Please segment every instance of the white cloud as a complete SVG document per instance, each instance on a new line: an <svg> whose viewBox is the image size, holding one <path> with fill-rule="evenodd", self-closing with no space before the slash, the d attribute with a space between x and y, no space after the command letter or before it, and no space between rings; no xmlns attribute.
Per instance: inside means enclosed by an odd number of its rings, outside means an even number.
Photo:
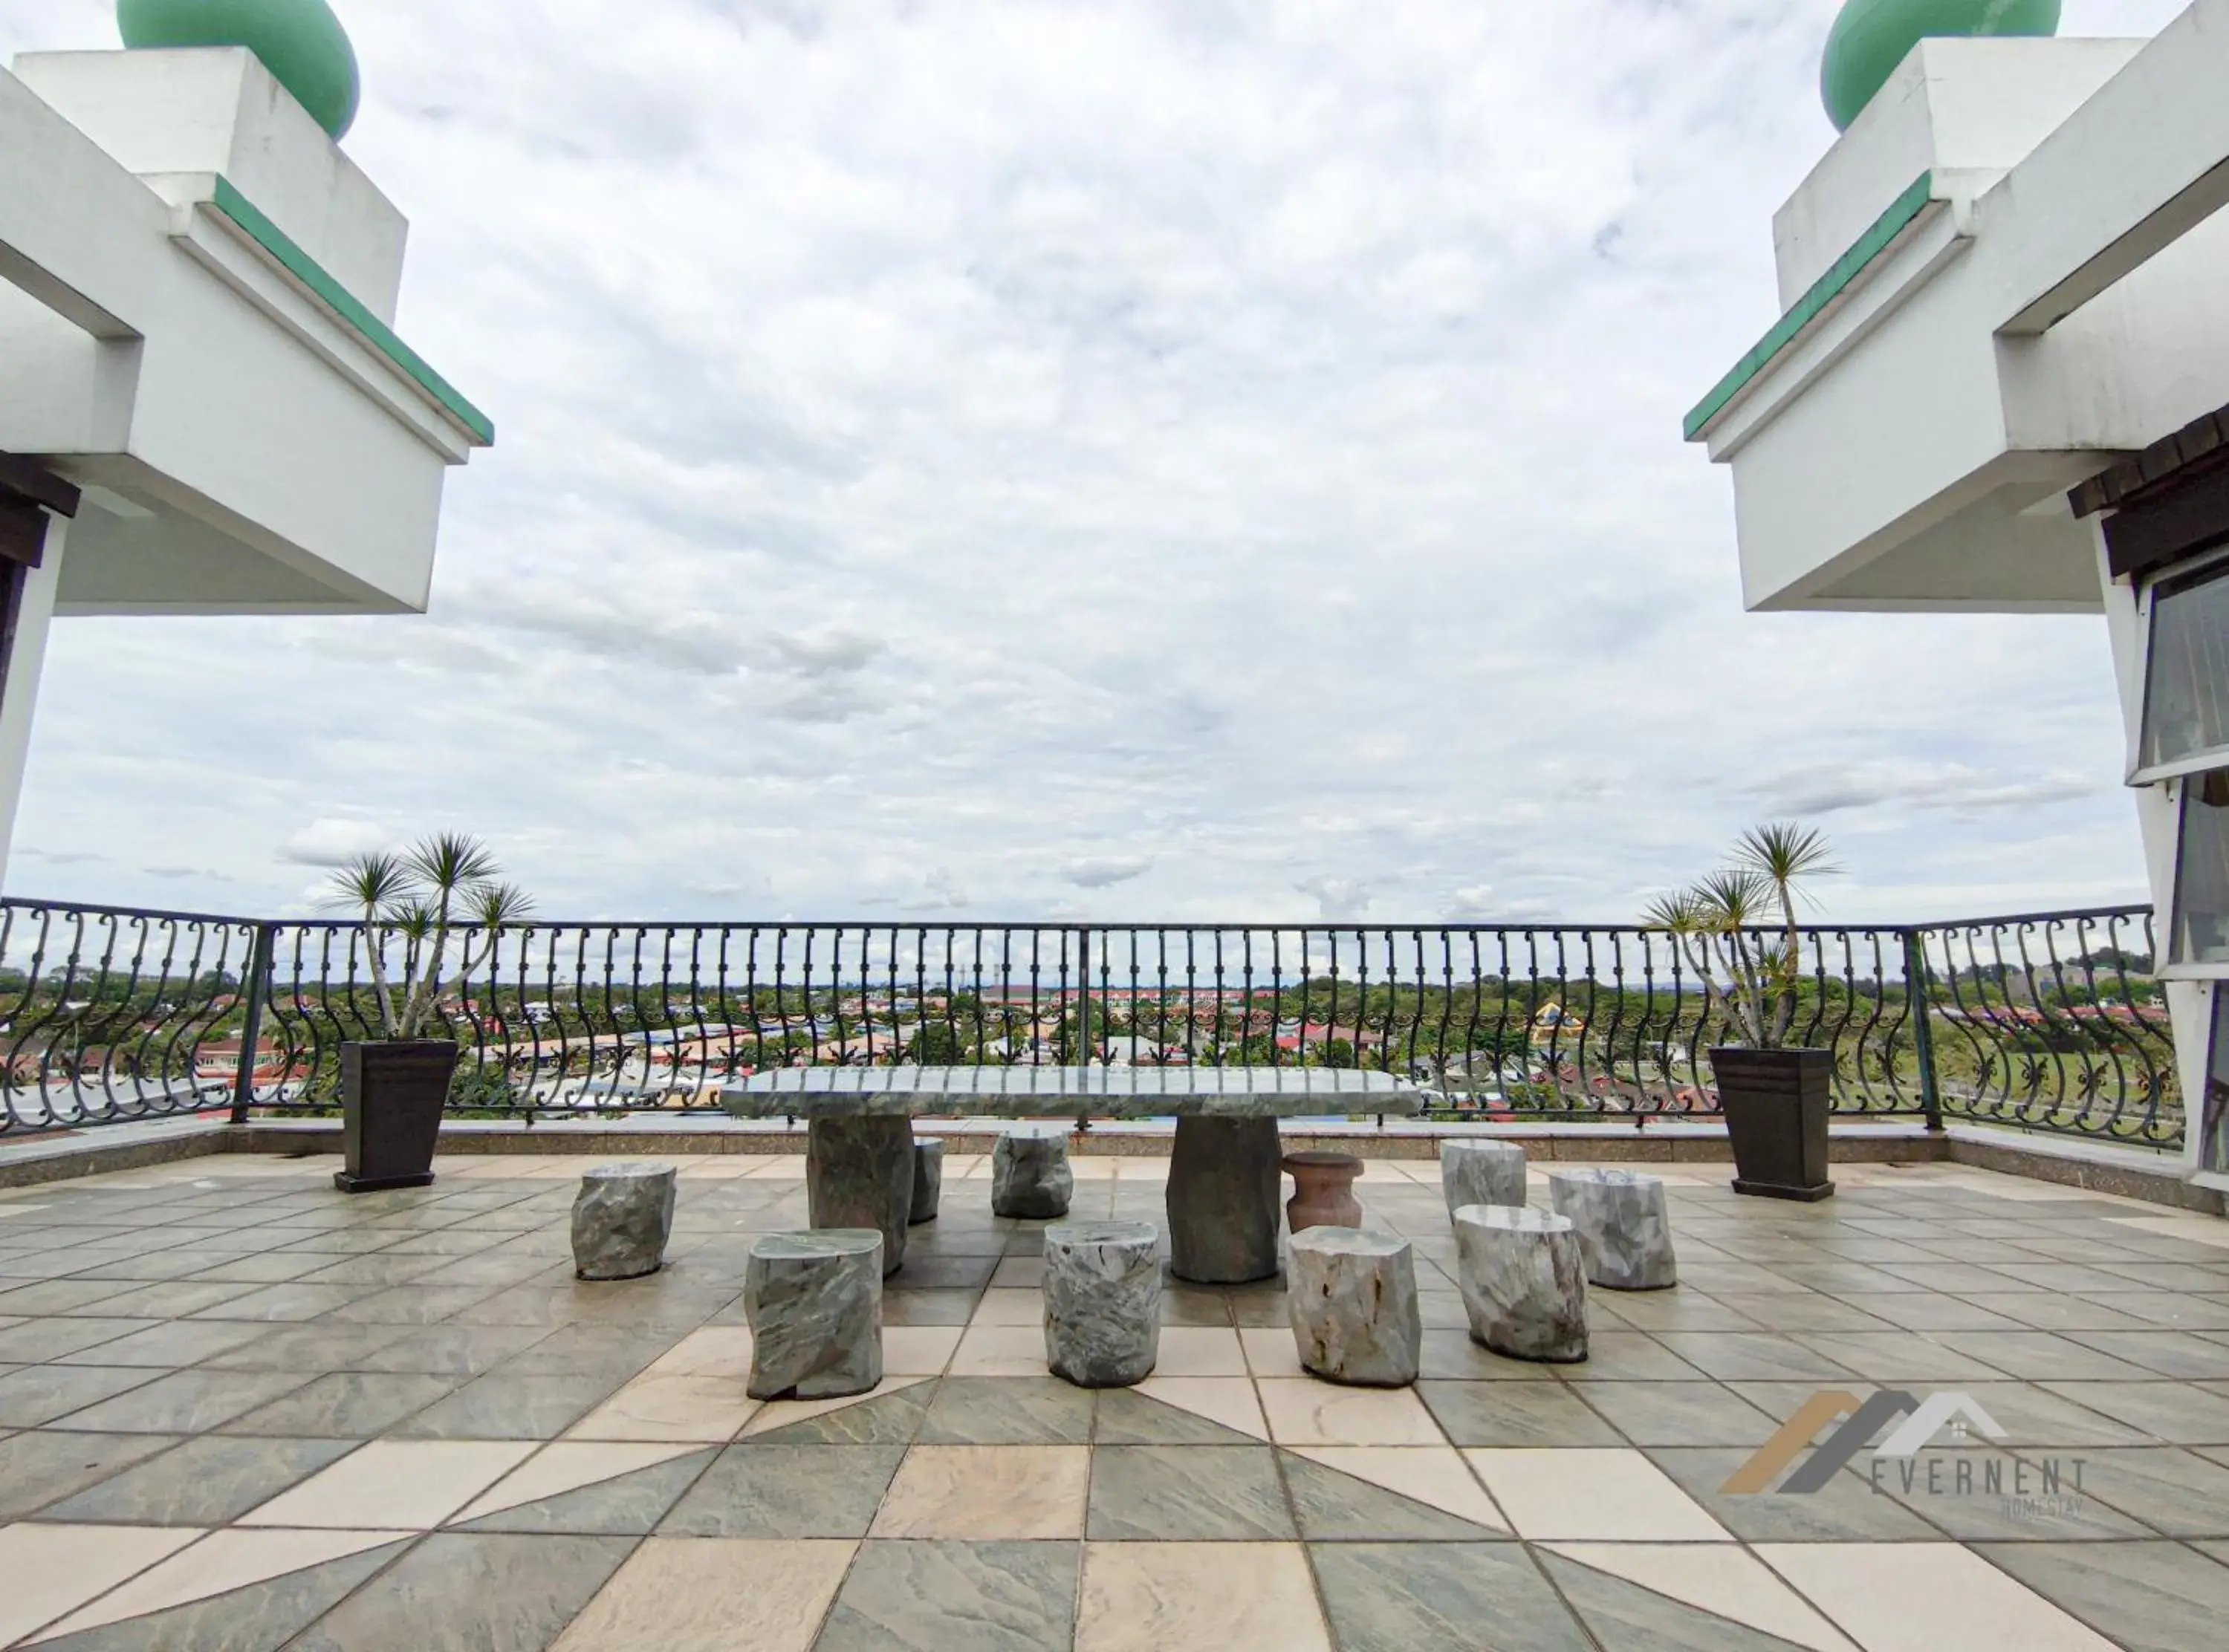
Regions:
<svg viewBox="0 0 2229 1652"><path fill-rule="evenodd" d="M1638 891L1687 879L1753 817L1802 804L1834 828L1853 873L1828 893L1838 916L1901 914L2036 890L2142 893L2104 637L2094 621L1741 612L1727 477L1679 439L1680 415L1773 318L1770 215L1828 144L1815 67L1836 0L1220 7L1179 0L820 6L806 0L548 0L534 8L395 0L347 8L367 93L348 150L413 223L398 330L498 420L499 445L450 480L430 615L416 619L67 619L54 629L17 841L107 861L35 862L47 893L171 905L189 886L125 868L209 867L241 910L297 900L299 870L366 845L364 822L482 832L552 917L959 912L1112 919L1629 917ZM0 52L112 42L106 0L0 0ZM2173 4L2069 0L2071 27L2155 27Z"/></svg>
<svg viewBox="0 0 2229 1652"><path fill-rule="evenodd" d="M319 818L295 831L278 848L281 859L299 864L321 867L338 867L360 855L394 848L395 836L384 826L368 821L338 818Z"/></svg>
<svg viewBox="0 0 2229 1652"><path fill-rule="evenodd" d="M1061 869L1061 875L1067 882L1086 889L1103 889L1139 878L1150 870L1153 863L1149 856L1085 858L1066 863Z"/></svg>
<svg viewBox="0 0 2229 1652"><path fill-rule="evenodd" d="M1486 885L1472 885L1455 890L1442 905L1439 915L1451 921L1484 920L1498 915L1493 890Z"/></svg>
<svg viewBox="0 0 2229 1652"><path fill-rule="evenodd" d="M1368 912L1372 900L1370 887L1359 880L1319 876L1302 880L1293 887L1299 892L1311 897L1318 903L1318 916L1326 922L1358 919Z"/></svg>

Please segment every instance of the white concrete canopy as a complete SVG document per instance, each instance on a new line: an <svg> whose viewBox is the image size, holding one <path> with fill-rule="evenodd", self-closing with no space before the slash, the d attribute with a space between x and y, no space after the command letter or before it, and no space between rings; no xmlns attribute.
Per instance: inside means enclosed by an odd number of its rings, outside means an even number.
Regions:
<svg viewBox="0 0 2229 1652"><path fill-rule="evenodd" d="M1745 599L1750 607L2097 612L2101 601L2091 538L2065 506L2067 488L2219 404L2229 375L2229 311L2219 303L2219 272L2229 260L2229 221L2213 217L2229 186L2229 0L2200 0L2153 41L1949 39L1923 41L1776 217L1784 323L1690 416L1689 431L1734 471ZM1882 220L1911 191L1900 221Z"/></svg>
<svg viewBox="0 0 2229 1652"><path fill-rule="evenodd" d="M444 473L493 434L485 418L393 336L407 226L393 207L246 49L28 54L0 80L0 451L35 457L87 490L56 594L57 613L360 612L422 611L427 598Z"/></svg>
<svg viewBox="0 0 2229 1652"><path fill-rule="evenodd" d="M492 441L492 425L394 333L408 227L400 214L247 48L26 54L0 75L0 450L79 490L74 519L52 518L35 553L0 568L14 629L0 676L0 867L12 828L50 618L72 614L408 612L427 605L445 472Z"/></svg>

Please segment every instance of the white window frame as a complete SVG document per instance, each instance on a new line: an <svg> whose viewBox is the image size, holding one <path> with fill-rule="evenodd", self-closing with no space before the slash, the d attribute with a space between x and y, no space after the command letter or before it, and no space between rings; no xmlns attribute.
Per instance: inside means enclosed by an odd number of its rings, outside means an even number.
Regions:
<svg viewBox="0 0 2229 1652"><path fill-rule="evenodd" d="M2196 804L2191 783L2196 775L2186 775L2175 800L2171 888L2164 933L2159 937L2154 978L2209 982L2229 981L2229 959L2198 962L2181 962L2174 957L2180 938L2185 848L2187 839L2187 816ZM2216 761L2213 769L2229 770L2229 762Z"/></svg>
<svg viewBox="0 0 2229 1652"><path fill-rule="evenodd" d="M2229 1042L2229 1028L2224 1025L2223 1008L2229 1001L2229 986L2217 986L2207 1000L2206 1009L2207 1034L2200 1077L2200 1091L2193 1106L2186 1098L2186 1126L2195 1137L2194 1162L2199 1173L2215 1177L2229 1175L2229 1163L2209 1165L2206 1161L2208 1094L2217 1064L2224 1055L2223 1045Z"/></svg>
<svg viewBox="0 0 2229 1652"><path fill-rule="evenodd" d="M2210 572L2217 577L2229 578L2229 547L2219 547L2205 554L2164 568L2147 580L2141 593L2141 624L2144 641L2139 684L2140 707L2126 783L2132 786L2150 784L2229 766L2229 744L2200 753L2150 765L2142 765L2140 759L2146 746L2150 712L2159 587L2167 584L2179 584Z"/></svg>

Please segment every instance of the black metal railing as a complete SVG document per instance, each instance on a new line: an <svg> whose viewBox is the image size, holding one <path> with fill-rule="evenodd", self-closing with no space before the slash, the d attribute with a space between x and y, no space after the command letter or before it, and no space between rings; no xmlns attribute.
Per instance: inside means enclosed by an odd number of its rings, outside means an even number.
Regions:
<svg viewBox="0 0 2229 1652"><path fill-rule="evenodd" d="M1736 1035L1726 980L1711 978L1665 934L1628 926L535 923L504 932L468 977L443 983L434 1027L463 1047L451 1106L460 1117L546 1118L585 1113L716 1111L722 1084L772 1066L909 1062L1354 1066L1403 1073L1434 1092L1436 1117L1633 1124L1717 1112L1707 1051ZM2161 1148L2180 1145L2184 1123L2147 909L2134 906L1910 926L1807 926L1789 1041L1832 1049L1837 1112L1878 1119L1968 1119ZM381 1033L365 930L351 922L270 921L11 900L0 903L0 1038L7 1053L0 1134L206 1111L316 1113L337 1106L340 1044ZM381 955L391 976L402 964L399 944Z"/></svg>

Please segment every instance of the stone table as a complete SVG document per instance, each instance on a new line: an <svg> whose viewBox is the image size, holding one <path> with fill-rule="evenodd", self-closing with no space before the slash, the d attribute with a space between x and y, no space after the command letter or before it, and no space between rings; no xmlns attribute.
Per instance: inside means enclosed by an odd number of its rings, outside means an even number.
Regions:
<svg viewBox="0 0 2229 1652"><path fill-rule="evenodd" d="M938 1139L925 1139L914 1143L915 1165L909 1225L920 1225L937 1219L941 1198L943 1143Z"/></svg>
<svg viewBox="0 0 2229 1652"><path fill-rule="evenodd" d="M904 1118L852 1116L813 1119L806 1141L808 1220L814 1229L877 1228L883 1235L882 1269L885 1277L897 1270L905 1256L916 1165L909 1125Z"/></svg>
<svg viewBox="0 0 2229 1652"><path fill-rule="evenodd" d="M755 1075L723 1090L723 1105L736 1117L800 1117L808 1120L808 1196L813 1226L824 1226L824 1200L815 1181L833 1180L825 1224L877 1226L890 1242L894 1207L899 1253L912 1185L910 1117L1050 1118L1176 1118L1167 1192L1172 1273L1196 1283L1237 1284L1272 1277L1277 1271L1282 1185L1277 1118L1352 1115L1414 1115L1424 1105L1422 1092L1390 1074L1356 1070L1266 1067L906 1066L780 1069ZM825 1135L843 1137L846 1154L816 1156L812 1147ZM896 1162L902 1156L906 1170L903 1199L895 1190ZM865 1143L888 1139L881 1156L861 1152ZM883 1207L872 1220L860 1213L878 1199ZM888 1179L877 1169L888 1158Z"/></svg>

